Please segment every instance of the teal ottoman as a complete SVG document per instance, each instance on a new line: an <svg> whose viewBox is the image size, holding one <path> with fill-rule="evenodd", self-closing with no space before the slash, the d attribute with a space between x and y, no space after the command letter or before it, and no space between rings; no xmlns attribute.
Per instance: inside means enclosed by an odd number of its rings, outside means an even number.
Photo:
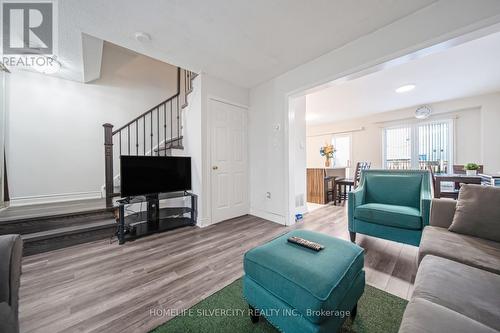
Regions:
<svg viewBox="0 0 500 333"><path fill-rule="evenodd" d="M290 333L297 332L337 332L348 316L355 316L358 300L364 292L365 281L363 248L344 240L305 230L295 230L247 252L244 257L244 296L251 309L251 319L255 323L261 315L282 332ZM287 242L292 235L322 244L325 248L318 252Z"/></svg>

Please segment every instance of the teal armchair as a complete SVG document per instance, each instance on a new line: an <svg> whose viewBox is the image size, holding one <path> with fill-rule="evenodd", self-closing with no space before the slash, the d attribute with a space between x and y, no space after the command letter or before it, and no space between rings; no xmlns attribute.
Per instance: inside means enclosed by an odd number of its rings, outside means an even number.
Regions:
<svg viewBox="0 0 500 333"><path fill-rule="evenodd" d="M356 233L359 233L417 246L419 246L423 228L429 224L430 204L432 199L431 182L431 176L429 171L419 170L372 170L362 170L360 184L356 189L349 193L348 208L348 224L351 241L355 242Z"/></svg>

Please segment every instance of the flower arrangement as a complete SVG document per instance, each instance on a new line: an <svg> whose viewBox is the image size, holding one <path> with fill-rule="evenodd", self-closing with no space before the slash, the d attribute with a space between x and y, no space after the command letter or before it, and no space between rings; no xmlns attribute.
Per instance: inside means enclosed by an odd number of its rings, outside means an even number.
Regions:
<svg viewBox="0 0 500 333"><path fill-rule="evenodd" d="M329 144L326 144L326 145L320 148L320 155L324 157L325 157L325 167L329 167L330 165L330 161L334 156L334 152L335 154L336 150L333 145Z"/></svg>

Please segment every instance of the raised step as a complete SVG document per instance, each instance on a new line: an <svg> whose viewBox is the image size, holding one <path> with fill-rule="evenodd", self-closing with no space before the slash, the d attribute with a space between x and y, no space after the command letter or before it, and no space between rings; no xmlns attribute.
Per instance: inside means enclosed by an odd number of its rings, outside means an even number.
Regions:
<svg viewBox="0 0 500 333"><path fill-rule="evenodd" d="M113 237L115 233L117 225L115 219L107 219L107 220L55 229L34 233L26 234L21 236L24 243L24 250L23 255L27 256L48 251L59 249L70 246L93 241Z"/></svg>
<svg viewBox="0 0 500 333"><path fill-rule="evenodd" d="M10 218L0 217L0 234L23 234L34 233L61 228L84 224L107 219L114 219L114 214L110 209L103 208L77 212L59 213L54 213L50 215L41 215L28 217Z"/></svg>
<svg viewBox="0 0 500 333"><path fill-rule="evenodd" d="M115 234L116 226L113 210L106 208L104 199L84 200L69 202L44 204L14 207L10 207L0 213L0 234L21 234L24 241L24 255L30 255L91 241L111 237Z"/></svg>
<svg viewBox="0 0 500 333"><path fill-rule="evenodd" d="M184 149L183 144L182 146L183 135L179 137L173 138L162 143L159 148L154 149L155 154L156 153L164 151L168 151L172 149Z"/></svg>

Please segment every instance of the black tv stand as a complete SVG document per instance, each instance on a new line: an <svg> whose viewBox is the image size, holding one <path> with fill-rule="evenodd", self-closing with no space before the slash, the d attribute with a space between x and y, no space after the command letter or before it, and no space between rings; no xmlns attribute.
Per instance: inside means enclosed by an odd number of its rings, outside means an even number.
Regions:
<svg viewBox="0 0 500 333"><path fill-rule="evenodd" d="M126 197L117 201L118 217L118 227L117 236L120 244L145 236L181 227L196 225L197 215L197 195L184 191L185 192L164 193L160 193L144 196ZM181 206L172 207L172 206L161 207L160 201L185 197L191 197L191 207ZM146 203L146 211L142 210L143 203ZM130 205L135 205L137 211L130 207ZM131 211L133 212L128 214L125 213Z"/></svg>
<svg viewBox="0 0 500 333"><path fill-rule="evenodd" d="M148 225L152 227L154 229L158 229L159 225L159 198L158 194L153 194L155 195L150 195L146 196L147 208L147 221Z"/></svg>

